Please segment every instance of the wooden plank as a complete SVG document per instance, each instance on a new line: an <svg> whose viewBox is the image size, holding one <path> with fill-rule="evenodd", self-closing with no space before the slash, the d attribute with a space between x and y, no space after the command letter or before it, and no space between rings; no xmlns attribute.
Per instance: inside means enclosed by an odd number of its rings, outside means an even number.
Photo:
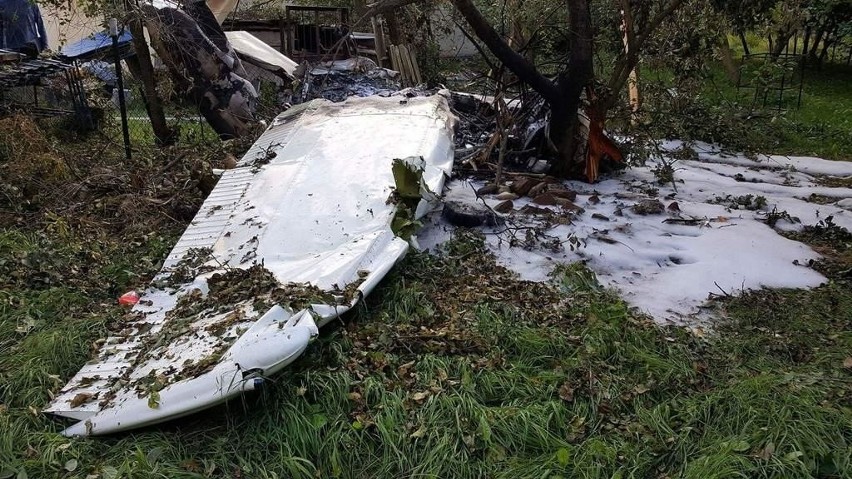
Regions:
<svg viewBox="0 0 852 479"><path fill-rule="evenodd" d="M400 73L400 76L402 76L401 65L400 66L398 46L396 45L390 45L389 49L390 51L390 57L392 69Z"/></svg>
<svg viewBox="0 0 852 479"><path fill-rule="evenodd" d="M411 75L410 68L407 61L407 50L405 45L400 45L398 50L398 54L401 68L401 72L405 86L411 86Z"/></svg>
<svg viewBox="0 0 852 479"><path fill-rule="evenodd" d="M399 49L397 45L391 45L390 48L391 61L392 69L399 72L402 77L402 67L399 56Z"/></svg>
<svg viewBox="0 0 852 479"><path fill-rule="evenodd" d="M406 75L410 82L411 86L416 86L416 77L414 73L414 68L411 61L410 50L409 45L403 45L402 47L403 61L406 67Z"/></svg>
<svg viewBox="0 0 852 479"><path fill-rule="evenodd" d="M418 85L423 83L422 76L420 72L418 63L416 53L412 48L409 53L410 53L410 60L412 64L414 76Z"/></svg>
<svg viewBox="0 0 852 479"><path fill-rule="evenodd" d="M407 86L409 79L407 69L407 65L404 59L404 45L397 45L397 60L399 64L399 69L402 79L404 85Z"/></svg>

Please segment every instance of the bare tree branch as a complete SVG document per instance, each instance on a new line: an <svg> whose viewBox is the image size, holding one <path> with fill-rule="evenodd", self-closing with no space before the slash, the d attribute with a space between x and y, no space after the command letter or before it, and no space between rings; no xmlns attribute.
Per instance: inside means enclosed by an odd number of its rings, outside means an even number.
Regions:
<svg viewBox="0 0 852 479"><path fill-rule="evenodd" d="M459 28L459 30L465 37L475 48L480 54L483 60L488 65L489 69L494 70L497 68L492 64L491 60L487 55L483 48L479 43L464 27L459 21L452 22Z"/></svg>
<svg viewBox="0 0 852 479"><path fill-rule="evenodd" d="M471 0L453 0L453 3L466 20L476 35L494 55L499 60L521 80L535 90L547 101L551 103L558 103L562 97L556 86L549 80L537 71L534 65L521 55L512 49L487 21L473 4Z"/></svg>

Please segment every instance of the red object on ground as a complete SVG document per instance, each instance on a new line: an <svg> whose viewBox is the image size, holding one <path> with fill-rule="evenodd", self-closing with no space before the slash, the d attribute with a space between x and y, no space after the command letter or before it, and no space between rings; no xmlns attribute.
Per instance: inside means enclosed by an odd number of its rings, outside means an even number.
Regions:
<svg viewBox="0 0 852 479"><path fill-rule="evenodd" d="M123 306L132 306L138 303L140 298L139 294L135 291L131 291L126 293L119 297L118 303Z"/></svg>

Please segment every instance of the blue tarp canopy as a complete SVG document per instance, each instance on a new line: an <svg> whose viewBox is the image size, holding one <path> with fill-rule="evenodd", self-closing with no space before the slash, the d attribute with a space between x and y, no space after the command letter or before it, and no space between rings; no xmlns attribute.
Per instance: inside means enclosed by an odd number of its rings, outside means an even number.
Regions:
<svg viewBox="0 0 852 479"><path fill-rule="evenodd" d="M100 56L110 51L112 47L112 39L107 31L103 31L95 34L63 47L61 51L61 55L72 60L80 60L89 59ZM118 41L122 57L128 53L130 42L132 38L131 33L126 30L119 36Z"/></svg>

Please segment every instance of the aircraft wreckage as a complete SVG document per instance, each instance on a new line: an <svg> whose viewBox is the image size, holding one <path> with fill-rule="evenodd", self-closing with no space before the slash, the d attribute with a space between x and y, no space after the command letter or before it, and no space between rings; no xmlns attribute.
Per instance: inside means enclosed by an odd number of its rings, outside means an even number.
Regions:
<svg viewBox="0 0 852 479"><path fill-rule="evenodd" d="M158 423L200 411L258 387L268 377L294 361L323 326L353 307L363 296L369 294L410 247L403 237L417 218L426 213L452 167L454 118L443 95L423 97L354 97L338 104L316 99L280 114L233 169L226 171L168 257L162 269L127 316L121 330L100 343L98 353L59 393L46 411L80 421L63 431L71 436L109 434Z"/></svg>

